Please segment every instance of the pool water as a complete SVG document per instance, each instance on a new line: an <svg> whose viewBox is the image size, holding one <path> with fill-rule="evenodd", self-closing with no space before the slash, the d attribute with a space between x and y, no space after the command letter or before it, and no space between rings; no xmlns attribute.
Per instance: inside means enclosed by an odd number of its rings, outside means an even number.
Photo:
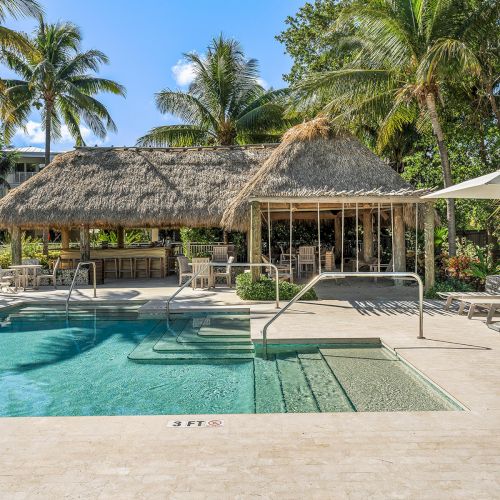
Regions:
<svg viewBox="0 0 500 500"><path fill-rule="evenodd" d="M270 345L268 358L264 359L244 337L250 333L248 317L217 314L210 324L210 315L177 315L167 326L164 318L140 318L136 307L73 308L67 319L64 311L53 307L23 307L4 312L0 317L0 416L52 416L246 413L291 412L331 412L417 410L454 410L459 409L441 390L431 385L386 349L377 346L293 345ZM227 334L234 336L230 343L238 347L223 350L223 356L212 355L204 336L221 338L223 343ZM217 324L227 325L216 329Z"/></svg>

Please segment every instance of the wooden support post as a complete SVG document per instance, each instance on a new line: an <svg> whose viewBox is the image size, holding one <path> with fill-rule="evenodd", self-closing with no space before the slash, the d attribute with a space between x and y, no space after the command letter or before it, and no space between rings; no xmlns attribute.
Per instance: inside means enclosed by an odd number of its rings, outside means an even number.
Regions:
<svg viewBox="0 0 500 500"><path fill-rule="evenodd" d="M61 230L61 245L62 249L66 250L69 249L70 241L70 229L66 228L65 228Z"/></svg>
<svg viewBox="0 0 500 500"><path fill-rule="evenodd" d="M228 235L228 232L225 230L223 230L223 242L226 246L229 242Z"/></svg>
<svg viewBox="0 0 500 500"><path fill-rule="evenodd" d="M403 213L403 206L396 206L394 209L394 241L393 256L394 272L406 272L406 259L405 236L405 227ZM402 280L396 280L396 285L400 286L404 284Z"/></svg>
<svg viewBox="0 0 500 500"><path fill-rule="evenodd" d="M49 228L44 228L42 231L42 241L43 243L42 252L44 256L48 256L48 249L50 230Z"/></svg>
<svg viewBox="0 0 500 500"><path fill-rule="evenodd" d="M152 242L156 242L159 241L159 228L152 228L151 231L151 240Z"/></svg>
<svg viewBox="0 0 500 500"><path fill-rule="evenodd" d="M363 259L365 262L369 262L373 256L373 230L371 209L363 210L362 220L363 228Z"/></svg>
<svg viewBox="0 0 500 500"><path fill-rule="evenodd" d="M11 251L12 265L20 265L22 262L22 233L20 227L14 226L11 230Z"/></svg>
<svg viewBox="0 0 500 500"><path fill-rule="evenodd" d="M124 248L125 236L125 231L123 227L118 227L117 230L117 247L120 248Z"/></svg>
<svg viewBox="0 0 500 500"><path fill-rule="evenodd" d="M432 203L425 203L425 227L424 231L425 249L425 291L431 290L435 283L435 260L434 237L434 230L435 220L434 207Z"/></svg>
<svg viewBox="0 0 500 500"><path fill-rule="evenodd" d="M80 259L82 262L86 262L90 260L90 231L89 226L80 226Z"/></svg>
<svg viewBox="0 0 500 500"><path fill-rule="evenodd" d="M342 222L341 217L337 216L334 220L334 231L335 247L334 249L336 258L340 258L341 254L342 240Z"/></svg>
<svg viewBox="0 0 500 500"><path fill-rule="evenodd" d="M262 259L261 252L262 247L261 230L261 212L260 203L256 201L251 203L251 225L250 229L251 235L251 244L250 263L261 263ZM260 268L256 267L251 268L252 281L256 281L260 275Z"/></svg>

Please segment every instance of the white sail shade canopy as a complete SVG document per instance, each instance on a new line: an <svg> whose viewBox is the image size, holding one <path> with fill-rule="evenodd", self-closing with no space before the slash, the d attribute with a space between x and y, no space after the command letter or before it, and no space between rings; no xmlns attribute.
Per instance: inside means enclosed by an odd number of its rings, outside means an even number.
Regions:
<svg viewBox="0 0 500 500"><path fill-rule="evenodd" d="M424 199L445 198L489 199L500 199L500 169L498 171L469 180L421 197Z"/></svg>

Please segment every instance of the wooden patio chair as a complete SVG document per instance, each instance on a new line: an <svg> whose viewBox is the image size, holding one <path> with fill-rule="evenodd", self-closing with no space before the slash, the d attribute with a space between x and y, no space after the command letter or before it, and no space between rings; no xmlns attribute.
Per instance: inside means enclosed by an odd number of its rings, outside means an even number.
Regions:
<svg viewBox="0 0 500 500"><path fill-rule="evenodd" d="M201 284L201 289L206 281L207 288L211 288L213 285L213 274L211 266L207 266L210 262L210 258L192 258L192 272L195 277L192 282L193 289L197 288L198 282ZM198 277L196 275L199 271Z"/></svg>
<svg viewBox="0 0 500 500"><path fill-rule="evenodd" d="M184 256L177 256L176 261L177 259L178 268L179 282L179 286L181 286L184 278L187 277L189 278L193 276L193 273L189 265L189 263L188 259Z"/></svg>
<svg viewBox="0 0 500 500"><path fill-rule="evenodd" d="M228 262L228 246L223 245L225 246L220 245L222 246L214 246L213 249L213 253L212 257L213 262L217 262L226 263Z"/></svg>
<svg viewBox="0 0 500 500"><path fill-rule="evenodd" d="M316 272L316 268L317 264L315 251L317 247L311 246L299 246L298 263L298 275L300 276L310 268L311 268L313 274L317 273Z"/></svg>
<svg viewBox="0 0 500 500"><path fill-rule="evenodd" d="M214 268L213 275L212 273L214 286L217 278L225 278L228 287L232 288L232 276L231 265L234 261L234 256L230 256L227 260L227 264L224 268L224 271L221 270L222 266L219 268Z"/></svg>
<svg viewBox="0 0 500 500"><path fill-rule="evenodd" d="M53 266L53 268L52 273L48 274L43 274L37 275L36 280L36 285L37 287L41 285L44 280L51 282L55 290L57 288L56 283L56 276L61 262L61 258L59 256Z"/></svg>

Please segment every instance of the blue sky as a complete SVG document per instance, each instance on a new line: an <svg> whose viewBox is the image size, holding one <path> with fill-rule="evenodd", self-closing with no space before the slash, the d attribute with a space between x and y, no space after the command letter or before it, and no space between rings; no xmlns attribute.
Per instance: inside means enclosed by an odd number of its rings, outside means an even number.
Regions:
<svg viewBox="0 0 500 500"><path fill-rule="evenodd" d="M284 27L284 18L295 13L305 0L143 0L139 2L115 0L41 0L48 21L69 20L81 27L84 36L83 47L100 49L110 57L110 65L102 67L100 75L114 79L127 87L127 99L114 96L101 96L102 101L107 105L118 127L118 133L109 135L105 141L98 141L85 130L87 144L133 145L136 139L152 127L173 122L173 118L162 115L155 109L153 94L165 87L185 89L189 78L189 69L182 64L182 53L194 50L203 53L211 38L221 33L239 40L248 56L259 59L261 76L267 85L277 88L283 85L282 75L289 70L291 63L282 46L274 38ZM14 140L15 145L43 145L39 114L32 114L27 133L19 131ZM35 21L27 19L14 21L8 18L6 26L30 32ZM70 149L73 145L72 139L65 132L63 139L52 146L57 150ZM1 75L7 75L5 68L0 67Z"/></svg>

